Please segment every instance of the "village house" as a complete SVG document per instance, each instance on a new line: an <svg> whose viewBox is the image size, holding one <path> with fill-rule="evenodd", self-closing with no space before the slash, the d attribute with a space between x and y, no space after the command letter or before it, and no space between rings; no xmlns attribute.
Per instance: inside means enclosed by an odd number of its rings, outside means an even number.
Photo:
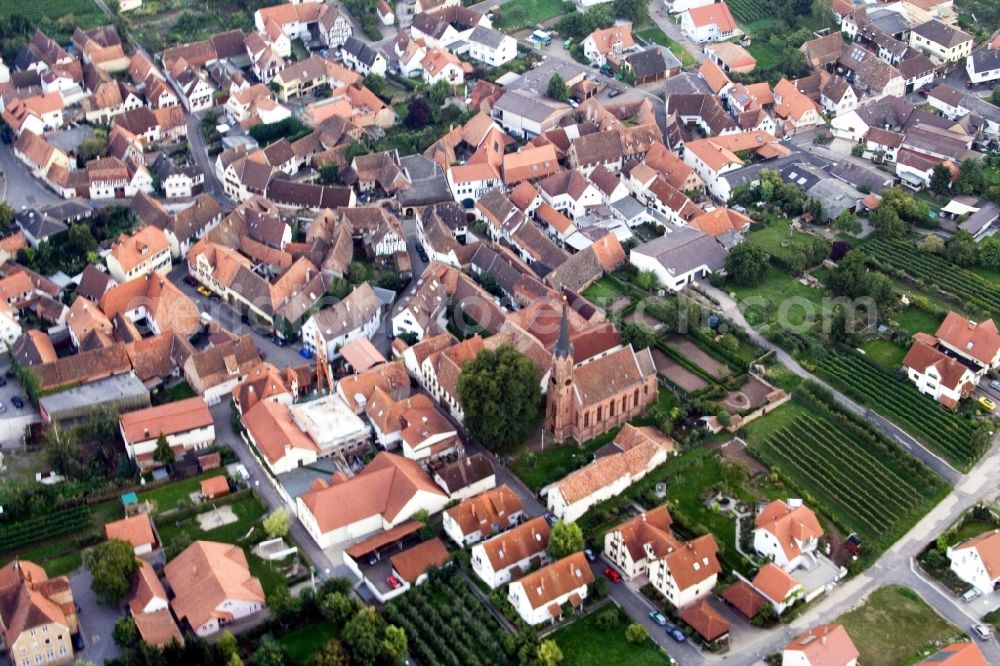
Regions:
<svg viewBox="0 0 1000 666"><path fill-rule="evenodd" d="M1000 583L1000 531L992 530L948 547L947 556L951 563L950 568L959 578L984 594L991 594Z"/></svg>
<svg viewBox="0 0 1000 666"><path fill-rule="evenodd" d="M678 540L671 531L672 518L664 505L634 517L607 532L604 541L604 553L630 580L645 574L657 590L676 608L681 608L707 596L712 592L721 569L717 557L718 547L712 535L705 535L688 542Z"/></svg>
<svg viewBox="0 0 1000 666"><path fill-rule="evenodd" d="M474 544L471 550L471 563L474 571L492 590L549 561L546 552L550 534L550 528L544 517L538 516L490 539Z"/></svg>
<svg viewBox="0 0 1000 666"><path fill-rule="evenodd" d="M517 40L510 36L488 27L477 25L471 32L466 40L469 44L468 57L492 67L499 67L515 59L517 55Z"/></svg>
<svg viewBox="0 0 1000 666"><path fill-rule="evenodd" d="M665 462L668 456L676 453L676 444L651 427L637 428L626 423L611 444L598 450L593 461L543 490L547 497L547 509L565 522L575 522L591 507L618 495L640 480L649 472Z"/></svg>
<svg viewBox="0 0 1000 666"><path fill-rule="evenodd" d="M536 625L548 621L558 620L563 614L562 606L567 603L577 610L581 610L587 597L588 585L594 582L594 576L584 555L580 552L570 555L537 570L510 584L507 597L522 619L529 625Z"/></svg>
<svg viewBox="0 0 1000 666"><path fill-rule="evenodd" d="M340 357L340 351L347 343L357 339L370 339L380 330L381 322L382 304L369 283L361 283L349 295L329 308L322 309L311 316L302 327L301 338L304 347L314 352L318 351L317 347L322 346L323 352L329 361Z"/></svg>
<svg viewBox="0 0 1000 666"><path fill-rule="evenodd" d="M494 468L485 455L479 453L461 458L454 462L438 468L434 475L434 482L447 493L452 501L468 499L496 487L496 480Z"/></svg>
<svg viewBox="0 0 1000 666"><path fill-rule="evenodd" d="M68 664L73 662L74 653L71 637L79 631L77 614L69 579L65 576L50 579L41 567L27 560L16 559L0 569L0 623L2 642L12 663L21 664Z"/></svg>
<svg viewBox="0 0 1000 666"><path fill-rule="evenodd" d="M966 70L968 74L970 82L974 84L982 84L1000 79L1000 49L994 48L983 48L967 56L966 61Z"/></svg>
<svg viewBox="0 0 1000 666"><path fill-rule="evenodd" d="M208 405L217 404L222 397L230 395L233 389L261 360L260 356L253 339L250 335L245 335L235 340L215 344L203 350L191 353L183 364L182 370L185 378L195 392L204 398Z"/></svg>
<svg viewBox="0 0 1000 666"><path fill-rule="evenodd" d="M737 27L728 6L724 1L712 4L690 8L681 16L681 30L693 41L697 43L723 41L742 33Z"/></svg>
<svg viewBox="0 0 1000 666"><path fill-rule="evenodd" d="M154 271L165 276L171 268L170 245L163 231L151 225L145 225L131 235L122 235L114 244L106 260L110 274L119 282L124 282Z"/></svg>
<svg viewBox="0 0 1000 666"><path fill-rule="evenodd" d="M973 642L962 642L949 645L916 664L916 666L987 666L988 663L979 647Z"/></svg>
<svg viewBox="0 0 1000 666"><path fill-rule="evenodd" d="M955 409L961 400L970 397L974 392L978 379L977 375L958 359L939 350L933 337L919 332L902 362L902 367L906 370L907 376L920 392L928 395L950 409Z"/></svg>
<svg viewBox="0 0 1000 666"><path fill-rule="evenodd" d="M458 546L462 547L480 542L519 524L523 516L523 505L518 495L505 484L465 500L456 506L446 510L443 514L443 530Z"/></svg>
<svg viewBox="0 0 1000 666"><path fill-rule="evenodd" d="M798 636L782 650L782 666L856 666L861 655L842 624L821 624Z"/></svg>
<svg viewBox="0 0 1000 666"><path fill-rule="evenodd" d="M350 479L334 479L332 484L320 480L306 493L296 498L297 515L315 541L323 548L356 541L392 528L411 518L414 513L424 510L431 514L441 511L448 502L448 498L421 468L418 463L399 456L384 452L378 454L363 470Z"/></svg>
<svg viewBox="0 0 1000 666"><path fill-rule="evenodd" d="M345 41L341 48L344 65L364 76L371 74L385 76L387 68L387 61L383 54L373 49L366 43L352 36Z"/></svg>
<svg viewBox="0 0 1000 666"><path fill-rule="evenodd" d="M934 64L939 65L957 62L964 59L970 55L974 41L972 36L962 30L946 24L936 19L932 19L911 29L909 41L909 45L927 55Z"/></svg>
<svg viewBox="0 0 1000 666"><path fill-rule="evenodd" d="M617 65L625 54L636 46L631 32L632 26L629 22L607 28L595 30L584 39L582 45L584 55L590 63L599 67L609 64Z"/></svg>
<svg viewBox="0 0 1000 666"><path fill-rule="evenodd" d="M764 565L750 583L753 589L760 593L772 607L778 616L806 595L804 586L784 569L773 563L769 563Z"/></svg>
<svg viewBox="0 0 1000 666"><path fill-rule="evenodd" d="M158 438L162 435L166 440L175 459L189 452L204 449L214 444L215 440L214 422L205 402L200 396L122 414L119 418L121 431L126 451L142 470L146 470L158 464L167 464L154 459Z"/></svg>
<svg viewBox="0 0 1000 666"><path fill-rule="evenodd" d="M641 271L649 270L656 273L658 284L672 291L678 291L691 282L723 269L727 253L726 249L709 234L692 227L684 227L632 249L629 256L630 263Z"/></svg>
<svg viewBox="0 0 1000 666"><path fill-rule="evenodd" d="M105 539L110 540L116 539L124 541L131 545L137 557L152 553L157 543L151 520L148 513L138 513L138 514L105 524L104 529Z"/></svg>
<svg viewBox="0 0 1000 666"><path fill-rule="evenodd" d="M243 548L229 544L206 541L195 541L166 565L164 569L166 579L173 593L170 604L175 616L198 636L205 637L216 633L227 624L252 616L265 608L265 596L260 581L251 574Z"/></svg>
<svg viewBox="0 0 1000 666"><path fill-rule="evenodd" d="M797 500L792 500L788 503L781 500L774 500L761 510L755 519L754 540L754 548L758 555L769 560L786 571L791 571L801 566L808 568L809 564L815 557L818 545L819 538L823 536L823 531L813 511Z"/></svg>

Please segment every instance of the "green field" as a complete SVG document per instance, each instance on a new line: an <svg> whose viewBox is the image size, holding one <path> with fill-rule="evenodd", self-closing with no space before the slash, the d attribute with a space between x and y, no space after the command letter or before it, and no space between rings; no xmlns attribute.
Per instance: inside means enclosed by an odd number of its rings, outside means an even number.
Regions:
<svg viewBox="0 0 1000 666"><path fill-rule="evenodd" d="M757 61L756 67L763 70L776 64L780 58L780 54L771 47L767 42L762 40L758 41L754 40L746 49Z"/></svg>
<svg viewBox="0 0 1000 666"><path fill-rule="evenodd" d="M932 334L936 332L943 318L912 306L910 306L900 312L893 317L899 326L911 334L922 332Z"/></svg>
<svg viewBox="0 0 1000 666"><path fill-rule="evenodd" d="M0 16L11 15L19 15L31 21L38 21L46 18L53 19L69 19L84 20L88 18L106 18L93 0L49 0L29 2L16 2L12 0L1 0L0 5Z"/></svg>
<svg viewBox="0 0 1000 666"><path fill-rule="evenodd" d="M568 445L555 445L536 453L526 453L519 456L512 466L512 470L528 487L537 492L546 485L557 481L573 471L582 467L591 461L593 452L613 440L619 429L616 428L603 435L587 441L580 446Z"/></svg>
<svg viewBox="0 0 1000 666"><path fill-rule="evenodd" d="M154 503L158 514L177 508L178 502L183 501L190 505L190 494L200 491L200 484L202 480L213 476L225 475L224 470L214 470L181 480L169 483L152 490L143 492L138 495L140 501L150 501Z"/></svg>
<svg viewBox="0 0 1000 666"><path fill-rule="evenodd" d="M896 585L890 585L879 589L872 593L862 606L839 617L835 622L843 625L855 644L860 654L859 662L869 666L897 666L903 664L911 664L951 642L968 640L959 629L942 618L912 589Z"/></svg>
<svg viewBox="0 0 1000 666"><path fill-rule="evenodd" d="M293 666L305 666L310 663L311 656L324 647L327 643L338 635L337 628L326 622L318 622L297 628L279 637L278 642L286 648L289 663Z"/></svg>
<svg viewBox="0 0 1000 666"><path fill-rule="evenodd" d="M861 348L866 353L866 357L870 359L887 370L894 370L900 367L907 351L887 340L879 339L873 339L863 344Z"/></svg>
<svg viewBox="0 0 1000 666"><path fill-rule="evenodd" d="M764 418L750 424L747 428L752 453L765 465L777 468L802 494L846 532L857 532L867 544L866 554L872 557L892 543L923 515L947 490L945 484L927 468L884 437L866 430L843 415L830 413L827 407L811 396L800 392L799 397Z"/></svg>
<svg viewBox="0 0 1000 666"><path fill-rule="evenodd" d="M618 287L611 279L604 277L595 282L581 293L586 298L596 302L609 302L623 295L622 291Z"/></svg>
<svg viewBox="0 0 1000 666"><path fill-rule="evenodd" d="M836 387L853 399L875 410L939 453L960 469L966 469L985 452L989 439L973 436L978 427L974 422L944 408L931 398L920 393L909 382L853 353L830 353L817 365L816 374Z"/></svg>
<svg viewBox="0 0 1000 666"><path fill-rule="evenodd" d="M564 12L565 6L562 0L512 0L498 7L499 15L494 22L494 29L509 33L534 26Z"/></svg>
<svg viewBox="0 0 1000 666"><path fill-rule="evenodd" d="M686 68L695 65L696 61L694 57L684 46L668 37L659 27L653 26L636 31L636 35L644 39L665 47L681 62L682 67Z"/></svg>
<svg viewBox="0 0 1000 666"><path fill-rule="evenodd" d="M774 266L768 266L764 281L760 286L741 287L729 284L725 288L735 294L740 304L740 309L751 325L755 325L766 322L775 322L783 315L784 323L796 327L803 326L810 321L815 321L827 312L823 301L825 292L806 286Z"/></svg>
<svg viewBox="0 0 1000 666"><path fill-rule="evenodd" d="M613 606L597 610L565 627L560 629L549 637L557 643L564 655L564 664L576 666L604 666L608 664L626 664L630 666L665 666L671 661L650 638L639 644L628 643L625 639L625 630L628 622L624 621L618 608ZM619 622L609 629L602 629L597 620L600 615L611 612L619 612Z"/></svg>
<svg viewBox="0 0 1000 666"><path fill-rule="evenodd" d="M165 548L170 551L174 544L184 544L200 539L234 544L241 540L253 526L265 513L265 505L257 498L249 494L228 505L237 516L237 521L211 530L202 530L195 515L176 521L168 517L156 519L157 528ZM206 503L204 513L213 510L210 503Z"/></svg>
<svg viewBox="0 0 1000 666"><path fill-rule="evenodd" d="M747 241L767 251L770 255L778 257L787 261L793 260L796 256L804 254L808 257L808 251L813 245L821 244L828 249L828 243L810 234L798 231L791 230L788 221L776 219L767 225L759 226L747 235Z"/></svg>

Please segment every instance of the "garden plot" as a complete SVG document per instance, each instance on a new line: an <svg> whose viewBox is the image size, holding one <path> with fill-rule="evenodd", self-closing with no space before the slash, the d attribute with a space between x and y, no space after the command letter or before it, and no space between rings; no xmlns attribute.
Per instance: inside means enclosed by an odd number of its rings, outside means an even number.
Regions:
<svg viewBox="0 0 1000 666"><path fill-rule="evenodd" d="M763 382L758 378L750 375L740 388L729 393L723 401L723 405L727 412L733 415L748 410L753 410L765 404L767 397L774 389Z"/></svg>
<svg viewBox="0 0 1000 666"><path fill-rule="evenodd" d="M714 358L691 341L681 336L674 335L667 338L666 343L693 364L701 368L708 375L717 379L723 379L732 373L728 366Z"/></svg>
<svg viewBox="0 0 1000 666"><path fill-rule="evenodd" d="M708 387L708 382L681 365L662 351L658 349L652 349L652 355L657 372L663 375L671 382L688 393L693 393Z"/></svg>

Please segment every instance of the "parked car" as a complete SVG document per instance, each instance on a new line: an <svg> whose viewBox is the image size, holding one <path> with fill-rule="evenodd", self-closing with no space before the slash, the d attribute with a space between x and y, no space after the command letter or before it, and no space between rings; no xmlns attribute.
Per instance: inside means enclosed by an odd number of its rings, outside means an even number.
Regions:
<svg viewBox="0 0 1000 666"><path fill-rule="evenodd" d="M188 285L194 287L198 287L199 283L194 277L190 275L186 275L183 279L184 283Z"/></svg>
<svg viewBox="0 0 1000 666"><path fill-rule="evenodd" d="M991 630L988 626L978 623L972 625L971 630L974 635L981 640L986 641L990 640L992 636Z"/></svg>
<svg viewBox="0 0 1000 666"><path fill-rule="evenodd" d="M860 538L856 533L852 533L846 539L845 546L848 551L855 555L859 554L862 546L862 542Z"/></svg>
<svg viewBox="0 0 1000 666"><path fill-rule="evenodd" d="M6 406L2 403L4 402L0 401L0 414L6 412Z"/></svg>
<svg viewBox="0 0 1000 666"><path fill-rule="evenodd" d="M982 594L978 588L972 587L961 595L961 600L965 603L970 603L981 596Z"/></svg>
<svg viewBox="0 0 1000 666"><path fill-rule="evenodd" d="M74 651L79 652L86 648L85 643L82 635L78 633L72 636L72 643Z"/></svg>
<svg viewBox="0 0 1000 666"><path fill-rule="evenodd" d="M4 378L0 377L0 387L4 387L7 385L7 381L6 378Z"/></svg>
<svg viewBox="0 0 1000 666"><path fill-rule="evenodd" d="M589 562L594 562L597 560L597 556L591 548L584 549L584 554L586 558Z"/></svg>
<svg viewBox="0 0 1000 666"><path fill-rule="evenodd" d="M669 623L666 618L663 614L655 610L648 613L649 618L655 623L660 626L665 626Z"/></svg>
<svg viewBox="0 0 1000 666"><path fill-rule="evenodd" d="M1000 391L1000 380L992 380L990 383L990 387L996 390Z"/></svg>
<svg viewBox="0 0 1000 666"><path fill-rule="evenodd" d="M276 335L271 338L271 340L274 344L279 347L284 347L287 343L285 339Z"/></svg>
<svg viewBox="0 0 1000 666"><path fill-rule="evenodd" d="M308 360L312 359L315 355L313 351L308 348L304 347L299 350L299 355Z"/></svg>
<svg viewBox="0 0 1000 666"><path fill-rule="evenodd" d="M386 579L389 586L394 590L402 587L402 584L398 578L390 574Z"/></svg>
<svg viewBox="0 0 1000 666"><path fill-rule="evenodd" d="M606 567L603 572L606 578L610 581L614 583L618 583L622 580L621 576L617 571L610 567Z"/></svg>
<svg viewBox="0 0 1000 666"><path fill-rule="evenodd" d="M202 285L199 285L196 290L200 295L207 297L211 297L212 293L209 289Z"/></svg>
<svg viewBox="0 0 1000 666"><path fill-rule="evenodd" d="M376 565L379 561L379 557L377 552L373 552L368 556L367 560L368 566L372 566Z"/></svg>
<svg viewBox="0 0 1000 666"><path fill-rule="evenodd" d="M674 624L668 622L665 627L666 633L677 642L685 642L687 637L686 635L680 627Z"/></svg>
<svg viewBox="0 0 1000 666"><path fill-rule="evenodd" d="M621 89L612 89L610 93L609 94L609 98L614 98L623 94L624 90L623 92Z"/></svg>
<svg viewBox="0 0 1000 666"><path fill-rule="evenodd" d="M996 409L996 404L991 400L985 396L981 396L978 400L978 404L984 409L991 412Z"/></svg>
<svg viewBox="0 0 1000 666"><path fill-rule="evenodd" d="M15 408L20 409L24 407L24 402L20 396L13 396L11 400L12 403Z"/></svg>

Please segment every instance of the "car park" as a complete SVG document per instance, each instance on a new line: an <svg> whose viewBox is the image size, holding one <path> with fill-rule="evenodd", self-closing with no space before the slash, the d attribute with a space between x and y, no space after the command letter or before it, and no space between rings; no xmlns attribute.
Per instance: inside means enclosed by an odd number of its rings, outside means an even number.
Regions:
<svg viewBox="0 0 1000 666"><path fill-rule="evenodd" d="M658 611L653 610L648 613L649 618L655 623L660 626L665 626L669 623L666 618L663 614Z"/></svg>

